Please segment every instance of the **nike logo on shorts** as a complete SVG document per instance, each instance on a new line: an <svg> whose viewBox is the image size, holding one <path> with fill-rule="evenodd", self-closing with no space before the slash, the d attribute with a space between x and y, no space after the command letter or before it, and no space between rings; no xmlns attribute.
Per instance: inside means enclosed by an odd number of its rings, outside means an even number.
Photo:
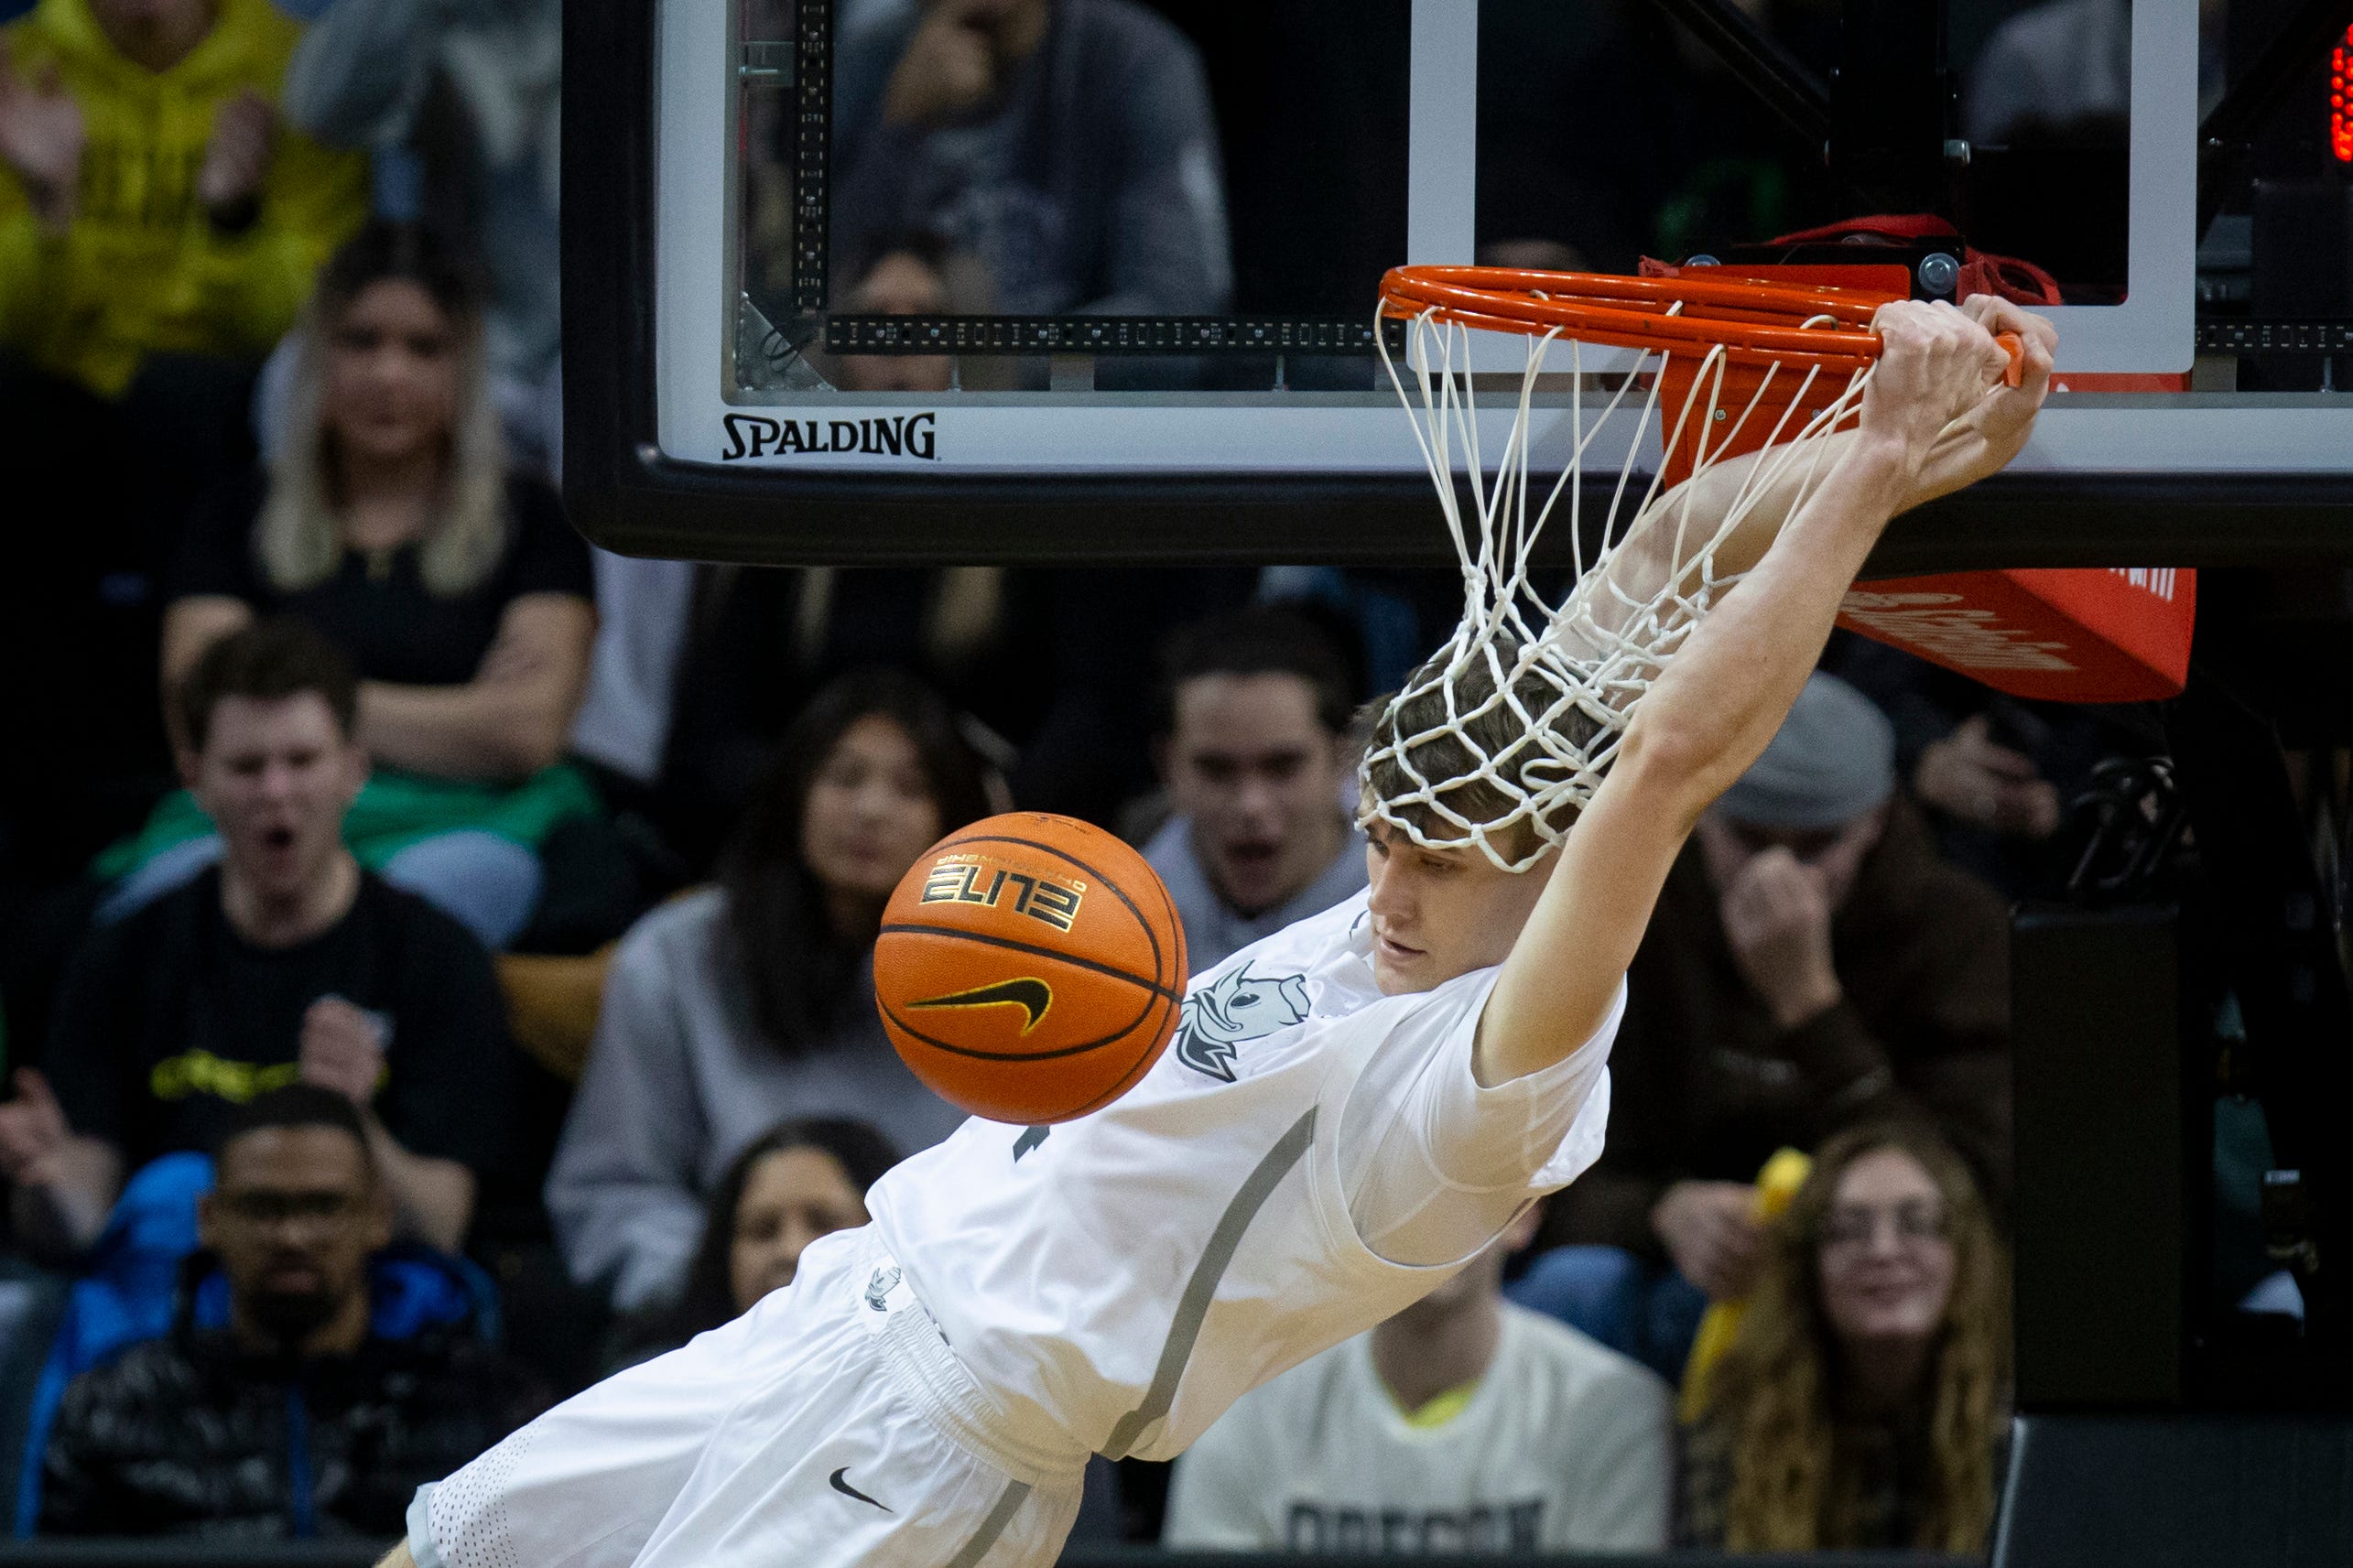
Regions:
<svg viewBox="0 0 2353 1568"><path fill-rule="evenodd" d="M846 1481L847 1465L837 1469L830 1476L830 1485L836 1490L848 1497L868 1504L887 1512L895 1511L850 1485Z"/></svg>

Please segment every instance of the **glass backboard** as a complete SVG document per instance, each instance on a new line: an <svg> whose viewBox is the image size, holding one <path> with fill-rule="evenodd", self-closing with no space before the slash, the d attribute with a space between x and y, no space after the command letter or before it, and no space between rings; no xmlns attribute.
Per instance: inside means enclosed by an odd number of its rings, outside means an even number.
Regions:
<svg viewBox="0 0 2353 1568"><path fill-rule="evenodd" d="M2353 229L2325 143L2326 50L2272 97L2315 124L2236 171L2235 211L2199 211L2198 123L2272 40L2224 36L2191 0L2134 0L2106 35L2057 41L2047 15L2008 0L1795 0L1748 8L1722 0L1274 0L1252 7L1178 0L663 0L635 8L600 3L567 7L567 486L584 530L616 549L748 560L1444 560L1448 548L1404 415L1373 351L1375 287L1389 264L1477 261L1630 271L1639 260L1773 259L1767 241L1867 211L1940 212L1968 238L1915 240L1903 254L1925 296L1946 292L1964 245L2032 263L2059 300L2061 395L2012 471L1898 527L1883 564L2088 564L2336 546L2353 429L2329 357L2353 300L2284 297L2256 247L2301 223ZM1547 384L1535 433L1537 467L1567 450L1569 388ZM1654 460L1632 424L1588 449ZM1491 369L1516 370L1521 345L1498 339Z"/></svg>

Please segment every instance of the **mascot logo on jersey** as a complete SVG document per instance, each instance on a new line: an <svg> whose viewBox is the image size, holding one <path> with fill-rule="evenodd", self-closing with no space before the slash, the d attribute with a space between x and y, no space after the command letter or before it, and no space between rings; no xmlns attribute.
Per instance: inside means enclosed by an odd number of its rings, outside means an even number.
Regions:
<svg viewBox="0 0 2353 1568"><path fill-rule="evenodd" d="M1238 1045L1296 1024L1308 1016L1309 1003L1304 975L1258 976L1245 964L1209 986L1194 989L1183 1002L1175 1049L1181 1063L1223 1082L1234 1083Z"/></svg>
<svg viewBox="0 0 2353 1568"><path fill-rule="evenodd" d="M903 1273L900 1268L894 1264L877 1268L872 1275L863 1293L865 1302L872 1310L878 1314L889 1311L888 1296L901 1282Z"/></svg>

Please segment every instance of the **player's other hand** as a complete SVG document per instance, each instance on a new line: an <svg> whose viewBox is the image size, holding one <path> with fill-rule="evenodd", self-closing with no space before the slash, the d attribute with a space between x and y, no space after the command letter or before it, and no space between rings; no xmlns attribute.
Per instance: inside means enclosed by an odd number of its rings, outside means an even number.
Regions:
<svg viewBox="0 0 2353 1568"><path fill-rule="evenodd" d="M1862 401L1860 418L1861 430L1898 441L1914 468L1922 468L1946 427L1970 412L2006 374L2010 359L1985 325L1948 303L1900 300L1883 306L1873 315L1872 329L1881 340L1881 351Z"/></svg>
<svg viewBox="0 0 2353 1568"><path fill-rule="evenodd" d="M1714 1301L1743 1297L1752 1286L1765 1260L1764 1233L1752 1216L1756 1189L1743 1183L1684 1181L1671 1184L1652 1210L1651 1222L1678 1271Z"/></svg>

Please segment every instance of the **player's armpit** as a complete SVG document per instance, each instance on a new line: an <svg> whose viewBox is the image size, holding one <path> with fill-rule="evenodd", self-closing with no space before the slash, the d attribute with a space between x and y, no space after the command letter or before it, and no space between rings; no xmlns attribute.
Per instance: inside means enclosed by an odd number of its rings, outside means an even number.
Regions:
<svg viewBox="0 0 2353 1568"><path fill-rule="evenodd" d="M417 1568L407 1542L404 1538L376 1564L376 1568Z"/></svg>

